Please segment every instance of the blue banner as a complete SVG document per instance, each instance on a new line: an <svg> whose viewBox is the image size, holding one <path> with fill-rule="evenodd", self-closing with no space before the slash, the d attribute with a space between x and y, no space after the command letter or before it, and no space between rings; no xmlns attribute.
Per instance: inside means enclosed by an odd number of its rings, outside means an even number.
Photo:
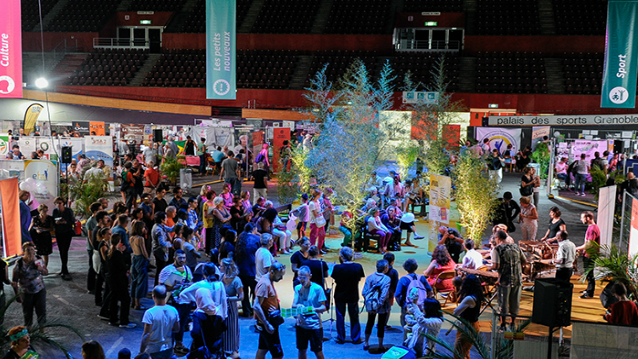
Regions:
<svg viewBox="0 0 638 359"><path fill-rule="evenodd" d="M206 75L206 95L207 99L211 99L232 100L236 99L236 0L206 0L206 45L207 62L206 66L207 70Z"/></svg>
<svg viewBox="0 0 638 359"><path fill-rule="evenodd" d="M607 26L604 70L601 95L601 108L635 108L636 86L638 71L638 42L636 38L638 16L638 0L630 1L612 0L608 2Z"/></svg>

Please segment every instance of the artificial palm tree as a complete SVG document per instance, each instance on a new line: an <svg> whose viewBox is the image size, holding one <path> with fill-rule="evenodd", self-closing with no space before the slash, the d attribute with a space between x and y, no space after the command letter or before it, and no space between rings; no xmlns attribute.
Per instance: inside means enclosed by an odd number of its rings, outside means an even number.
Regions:
<svg viewBox="0 0 638 359"><path fill-rule="evenodd" d="M619 282L625 285L630 296L634 300L638 300L638 266L636 262L638 259L638 255L634 256L629 256L627 252L614 245L608 246L599 246L592 241L592 246L587 250L589 255L593 259L596 270L594 277L598 280L605 282ZM589 273L593 268L585 269L585 272L580 279L584 281Z"/></svg>
<svg viewBox="0 0 638 359"><path fill-rule="evenodd" d="M74 333L83 341L85 340L79 330L70 325L64 323L55 319L42 325L38 325L28 328L31 343L34 343L37 347L38 343L45 343L62 351L67 359L72 359L72 356L66 346L53 338L50 333L57 332L51 328L62 328L70 330ZM10 346L11 342L8 335L9 329L14 326L7 326L4 320L6 311L9 307L17 298L17 296L13 296L3 307L0 307L0 318L3 318L0 322L0 348L6 349Z"/></svg>

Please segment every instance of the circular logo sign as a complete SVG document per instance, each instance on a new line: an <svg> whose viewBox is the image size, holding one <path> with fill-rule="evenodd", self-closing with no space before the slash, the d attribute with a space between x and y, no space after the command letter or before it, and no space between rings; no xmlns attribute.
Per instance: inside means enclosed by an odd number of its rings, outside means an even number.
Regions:
<svg viewBox="0 0 638 359"><path fill-rule="evenodd" d="M213 91L218 95L222 96L227 94L230 90L230 85L228 81L221 79L216 81L215 81L213 85Z"/></svg>
<svg viewBox="0 0 638 359"><path fill-rule="evenodd" d="M10 77L5 75L4 76L0 76L0 83L5 80L7 83L6 89L0 84L0 92L2 94L8 94L12 92L15 88L15 84L14 80Z"/></svg>
<svg viewBox="0 0 638 359"><path fill-rule="evenodd" d="M610 101L616 104L621 104L625 102L626 102L629 97L628 90L623 87L619 86L612 89L609 93L609 97Z"/></svg>

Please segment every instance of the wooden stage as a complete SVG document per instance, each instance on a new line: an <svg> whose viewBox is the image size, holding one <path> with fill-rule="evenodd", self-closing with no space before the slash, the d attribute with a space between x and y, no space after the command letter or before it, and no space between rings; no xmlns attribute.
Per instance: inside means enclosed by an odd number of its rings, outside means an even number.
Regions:
<svg viewBox="0 0 638 359"><path fill-rule="evenodd" d="M607 312L600 302L599 295L606 284L597 281L595 296L591 299L580 299L581 291L586 290L586 283L580 282L580 275L573 275L570 282L575 285L572 298L572 309L571 316L572 320L604 323L603 315ZM522 290L521 301L519 315L527 317L532 315L534 292ZM490 308L487 308L480 317L480 324L481 332L491 332L492 320L492 312ZM531 324L523 331L528 335L547 336L548 328L544 326L535 324ZM572 327L563 327L563 336L570 339ZM451 312L456 306L456 304L449 304L442 308L445 311ZM497 299L493 298L492 304L495 309L498 309ZM448 323L444 323L444 327L448 328L452 325ZM531 283L525 283L524 287L531 286Z"/></svg>

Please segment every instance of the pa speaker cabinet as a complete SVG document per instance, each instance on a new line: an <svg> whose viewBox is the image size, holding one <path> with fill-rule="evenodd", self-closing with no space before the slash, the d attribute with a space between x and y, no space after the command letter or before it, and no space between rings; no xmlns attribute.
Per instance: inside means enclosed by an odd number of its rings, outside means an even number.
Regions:
<svg viewBox="0 0 638 359"><path fill-rule="evenodd" d="M63 146L61 150L61 157L62 161L60 161L64 164L70 164L72 161L72 147L70 146Z"/></svg>
<svg viewBox="0 0 638 359"><path fill-rule="evenodd" d="M533 323L544 325L550 327L556 327L569 326L571 323L571 310L572 302L573 284L564 282L553 278L547 278L545 279L539 279L535 280L532 320Z"/></svg>
<svg viewBox="0 0 638 359"><path fill-rule="evenodd" d="M153 142L162 142L163 136L163 130L161 129L156 129L154 130L153 131Z"/></svg>

